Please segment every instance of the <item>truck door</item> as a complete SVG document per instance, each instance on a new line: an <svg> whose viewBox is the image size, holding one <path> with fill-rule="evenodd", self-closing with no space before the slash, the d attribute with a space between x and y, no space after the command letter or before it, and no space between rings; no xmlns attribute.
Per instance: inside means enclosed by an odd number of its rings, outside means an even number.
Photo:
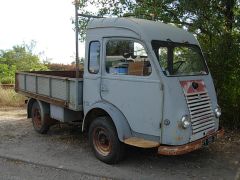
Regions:
<svg viewBox="0 0 240 180"><path fill-rule="evenodd" d="M84 72L84 84L83 89L84 93L84 100L83 98L84 104L84 112L88 112L92 105L97 102L101 100L100 93L101 72L100 62L101 56L101 40L97 40L93 39L95 40L90 40L86 42L88 48L86 48L86 60L84 66L85 71Z"/></svg>
<svg viewBox="0 0 240 180"><path fill-rule="evenodd" d="M142 134L155 136L159 138L161 134L160 125L162 118L162 110L163 94L160 82L156 72L143 44L139 41L128 38L105 38L103 42L103 57L101 89L101 98L119 109L124 115L128 121L133 132Z"/></svg>

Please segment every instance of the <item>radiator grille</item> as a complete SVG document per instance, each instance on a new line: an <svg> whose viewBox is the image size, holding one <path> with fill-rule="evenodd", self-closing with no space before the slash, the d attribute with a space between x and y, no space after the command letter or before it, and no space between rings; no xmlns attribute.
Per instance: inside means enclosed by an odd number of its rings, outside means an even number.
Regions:
<svg viewBox="0 0 240 180"><path fill-rule="evenodd" d="M207 130L208 131L214 130L215 126L215 123L213 119L214 115L213 111L211 107L211 102L208 93L205 91L201 92L199 92L186 94L187 103L190 113L191 120L192 126L193 135L203 132Z"/></svg>

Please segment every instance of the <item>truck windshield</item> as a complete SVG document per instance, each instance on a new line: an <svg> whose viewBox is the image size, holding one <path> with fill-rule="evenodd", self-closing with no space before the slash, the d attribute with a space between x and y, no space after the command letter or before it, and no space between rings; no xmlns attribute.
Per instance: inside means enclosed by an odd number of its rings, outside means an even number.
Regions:
<svg viewBox="0 0 240 180"><path fill-rule="evenodd" d="M199 46L186 43L176 43L171 41L167 42L159 41L152 41L152 46L157 58L160 65L163 70L164 74L167 76L177 76L198 75L203 75L208 74L207 66L206 65L203 56L199 47Z"/></svg>

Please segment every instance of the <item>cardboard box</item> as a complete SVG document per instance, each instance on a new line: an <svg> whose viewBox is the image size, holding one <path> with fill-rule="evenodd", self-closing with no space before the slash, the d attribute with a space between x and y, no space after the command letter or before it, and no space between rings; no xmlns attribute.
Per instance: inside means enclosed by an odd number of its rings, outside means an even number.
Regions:
<svg viewBox="0 0 240 180"><path fill-rule="evenodd" d="M149 68L147 67L147 63L143 61L138 61L140 62L130 62L128 68L128 75L134 75L141 76L145 76L149 74L149 71L148 73Z"/></svg>

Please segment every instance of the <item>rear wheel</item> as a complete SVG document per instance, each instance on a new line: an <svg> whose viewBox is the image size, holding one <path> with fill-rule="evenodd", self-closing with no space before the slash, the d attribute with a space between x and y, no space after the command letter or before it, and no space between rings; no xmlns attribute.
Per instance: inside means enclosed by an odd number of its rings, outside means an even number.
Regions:
<svg viewBox="0 0 240 180"><path fill-rule="evenodd" d="M49 124L48 126L44 116L44 112L42 112L38 102L36 101L35 101L32 106L32 112L31 110L32 120L33 126L36 131L41 134L46 134L49 129Z"/></svg>
<svg viewBox="0 0 240 180"><path fill-rule="evenodd" d="M102 117L99 117L94 120L91 124L89 130L89 141L91 145L96 157L100 160L104 162L109 164L113 164L118 162L123 158L124 152L124 145L123 143L119 141L117 134L116 129L110 118L106 116Z"/></svg>

